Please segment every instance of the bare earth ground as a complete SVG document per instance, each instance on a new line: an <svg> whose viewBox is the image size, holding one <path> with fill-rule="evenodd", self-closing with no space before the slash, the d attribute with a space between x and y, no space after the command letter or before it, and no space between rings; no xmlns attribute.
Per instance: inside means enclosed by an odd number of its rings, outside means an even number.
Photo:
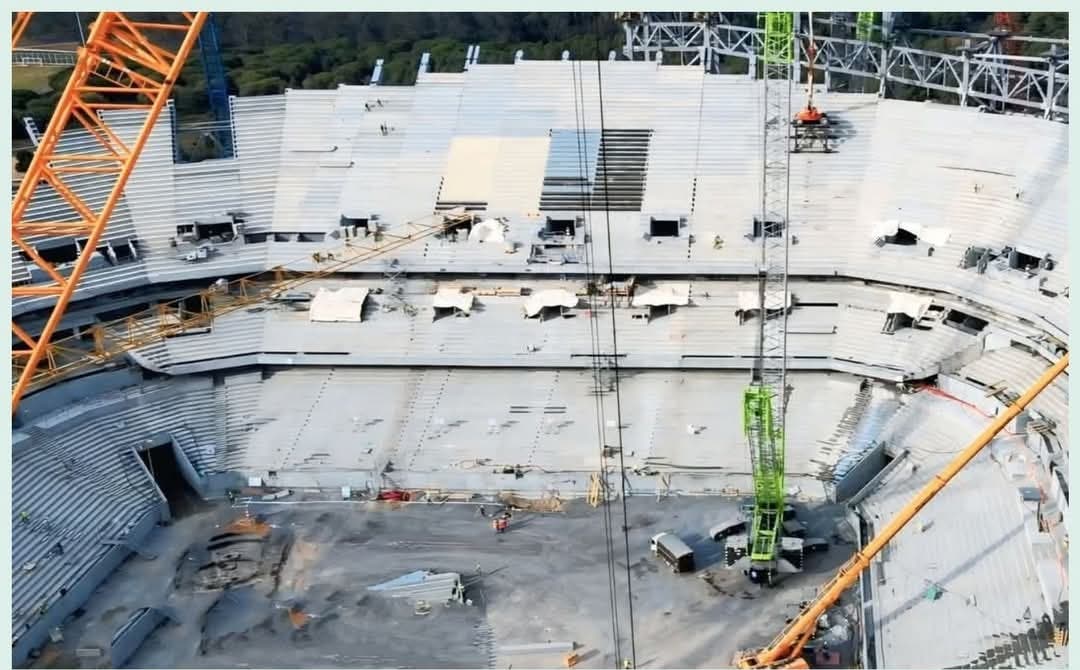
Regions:
<svg viewBox="0 0 1080 670"><path fill-rule="evenodd" d="M179 620L156 630L127 664L134 667L561 667L559 654L510 655L499 652L506 645L576 641L584 668L619 666L612 641L610 594L601 510L570 502L564 512L548 514L517 513L507 534L497 536L472 504L329 503L253 504L249 509L274 527L264 547L267 567L256 581L223 592L199 589L190 576L208 539L245 512L242 508L210 507L157 532L149 549L155 559L133 557L93 595L82 614L63 628L64 641L46 648L36 667L95 667L107 664L106 658L78 658L75 649L95 646L107 652L112 635L139 606L168 606ZM629 499L630 566L637 665L641 667L728 667L736 650L767 642L853 550L851 545L834 544L828 553L807 558L807 572L765 591L719 565L721 547L704 537L707 527L735 511L737 501L715 498ZM412 603L367 592L366 587L415 570L460 571L473 605L435 605L425 617L414 613ZM663 530L676 530L697 553L698 575L674 575L648 552L648 537ZM616 551L622 657L630 656L625 549L619 532ZM799 509L814 536L831 537L836 530L841 508ZM311 616L299 630L290 620L289 605ZM622 523L620 504L612 507L616 532ZM712 585L700 577L709 572Z"/></svg>
<svg viewBox="0 0 1080 670"><path fill-rule="evenodd" d="M64 66L38 66L12 66L12 90L30 90L40 94L48 93L52 90L49 84L49 78L64 69Z"/></svg>

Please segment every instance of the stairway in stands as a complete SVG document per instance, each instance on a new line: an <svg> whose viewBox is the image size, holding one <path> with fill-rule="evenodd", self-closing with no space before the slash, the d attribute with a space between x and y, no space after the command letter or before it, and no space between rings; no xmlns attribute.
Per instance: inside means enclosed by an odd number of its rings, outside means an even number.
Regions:
<svg viewBox="0 0 1080 670"><path fill-rule="evenodd" d="M593 172L587 182L579 175L551 175L545 176L539 209L547 211L603 210L607 205L611 211L640 211L644 193L648 152L651 130L631 129L608 129L603 132Z"/></svg>

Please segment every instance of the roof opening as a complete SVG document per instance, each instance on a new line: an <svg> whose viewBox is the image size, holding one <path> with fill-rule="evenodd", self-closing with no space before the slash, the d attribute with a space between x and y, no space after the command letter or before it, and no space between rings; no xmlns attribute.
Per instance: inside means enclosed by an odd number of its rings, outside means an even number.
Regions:
<svg viewBox="0 0 1080 670"><path fill-rule="evenodd" d="M917 235L901 227L897 229L895 234L884 236L884 243L905 246L917 245L919 239Z"/></svg>
<svg viewBox="0 0 1080 670"><path fill-rule="evenodd" d="M112 246L116 264L121 264L137 260L139 253L138 248L139 244L138 240L130 240L125 243Z"/></svg>
<svg viewBox="0 0 1080 670"><path fill-rule="evenodd" d="M1039 268L1043 266L1042 259L1036 256L1024 253L1014 249L1009 254L1008 258L1009 268L1018 270L1029 271Z"/></svg>
<svg viewBox="0 0 1080 670"><path fill-rule="evenodd" d="M548 235L562 235L574 237L576 230L576 220L572 218L564 219L557 219L548 217L545 226L545 233Z"/></svg>
<svg viewBox="0 0 1080 670"><path fill-rule="evenodd" d="M965 251L960 265L962 269L976 268L976 271L980 274L984 274L989 264L997 255L988 247L970 246Z"/></svg>
<svg viewBox="0 0 1080 670"><path fill-rule="evenodd" d="M78 257L79 250L74 242L70 242L60 246L56 246L48 248L34 248L41 258L54 265L74 262ZM22 257L27 261L32 260L28 254L21 252Z"/></svg>
<svg viewBox="0 0 1080 670"><path fill-rule="evenodd" d="M754 217L753 222L753 227L752 238L760 238L764 235L768 237L780 237L783 233L785 226L784 222L780 220L771 220L767 219L763 222L759 217Z"/></svg>
<svg viewBox="0 0 1080 670"><path fill-rule="evenodd" d="M887 313L885 322L881 332L887 334L892 334L901 329L914 327L914 319L910 316L904 313Z"/></svg>
<svg viewBox="0 0 1080 670"><path fill-rule="evenodd" d="M989 324L986 320L952 309L946 315L944 321L945 324L972 335L978 334Z"/></svg>
<svg viewBox="0 0 1080 670"><path fill-rule="evenodd" d="M354 226L367 227L369 221L368 217L350 217L343 214L340 215L339 224L340 227L349 227Z"/></svg>
<svg viewBox="0 0 1080 670"><path fill-rule="evenodd" d="M654 217L650 219L650 237L678 237L680 224L679 219L658 219Z"/></svg>

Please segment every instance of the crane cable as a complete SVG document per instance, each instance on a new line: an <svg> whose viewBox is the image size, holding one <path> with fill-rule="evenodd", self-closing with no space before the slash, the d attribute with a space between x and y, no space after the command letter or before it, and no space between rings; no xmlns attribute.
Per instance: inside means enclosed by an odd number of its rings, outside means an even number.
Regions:
<svg viewBox="0 0 1080 670"><path fill-rule="evenodd" d="M627 485L622 433L620 379L618 363L618 351L614 286L612 282L610 306L612 339L612 370L614 378L616 413L616 427L618 438L618 452L622 515L623 519L622 528L624 543L628 603L631 661L632 667L636 667L636 644L634 630L632 581L630 556L628 515L626 499L627 495ZM607 163L605 155L601 153L598 166L601 170L604 187L604 208L609 282L613 279L613 261L611 237L610 198L607 181ZM603 146L603 138L605 129L599 15L597 14L595 35L600 135L598 153Z"/></svg>
<svg viewBox="0 0 1080 670"><path fill-rule="evenodd" d="M591 353L591 365L595 387L594 400L596 407L596 423L600 462L601 489L604 509L602 515L606 563L608 573L609 601L613 648L616 660L621 657L617 595L616 566L613 545L612 520L607 483L608 468L604 435L605 415L602 396L603 380L599 334L595 321L598 307L596 294L590 290L588 298L590 310L589 322ZM571 67L574 101L576 139L581 203L588 224L586 232L591 231L591 210L584 205L589 194L587 189L588 169L586 154L584 97L579 62L573 60ZM586 233L585 252L586 279L590 286L596 286L592 262L592 236Z"/></svg>

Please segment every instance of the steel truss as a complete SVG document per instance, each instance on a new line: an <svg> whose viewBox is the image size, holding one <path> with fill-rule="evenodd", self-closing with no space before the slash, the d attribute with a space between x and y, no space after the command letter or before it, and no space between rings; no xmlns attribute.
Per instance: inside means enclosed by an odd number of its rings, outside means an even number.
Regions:
<svg viewBox="0 0 1080 670"><path fill-rule="evenodd" d="M779 549L784 502L785 440L784 436L786 369L786 336L788 281L790 124L792 119L793 59L793 17L791 13L771 12L763 15L765 38L762 50L764 88L763 129L762 203L759 230L761 234L761 254L759 262L759 325L757 358L751 383L744 393L744 426L752 461L755 503L750 535L751 578L755 581L770 579Z"/></svg>
<svg viewBox="0 0 1080 670"><path fill-rule="evenodd" d="M52 366L55 362L52 339L93 255L138 158L205 23L206 13L184 13L159 22L138 21L122 13L102 12L95 21L85 47L80 49L76 66L14 198L12 209L12 240L27 260L42 269L50 279L49 283L12 286L13 297L55 296L56 302L42 332L36 339L12 321L13 333L25 348L13 348L13 364L18 380L13 389L12 408L13 413L41 365ZM50 188L68 205L69 212L47 221L27 221L23 218L38 188ZM131 110L146 113L135 139L123 140L104 122L101 113L108 110ZM73 239L80 251L71 267L59 267L42 256L37 246L50 239ZM114 181L103 206L93 206L79 195L86 190L81 178L88 174L109 175ZM69 126L79 125L98 145L89 149L67 150L61 148L60 138ZM163 35L180 43L174 52L162 46Z"/></svg>
<svg viewBox="0 0 1080 670"><path fill-rule="evenodd" d="M829 74L840 74L877 80L879 95L885 97L889 84L900 84L954 94L961 105L980 104L992 109L1013 108L1064 122L1068 122L1068 55L1053 49L1043 57L1008 56L1000 53L1001 36L974 34L955 34L970 37L976 43L955 55L919 49L896 43L888 35L883 43L815 34L813 39L816 49L813 66ZM658 54L668 52L681 54L686 65L702 65L710 72L717 71L721 56L743 58L748 61L748 71L753 76L757 69L756 60L762 48L763 30L724 22L678 21L645 13L624 17L625 42L624 55L629 58L655 60ZM796 29L796 56L799 67L809 67L806 45L809 35ZM1045 41L1034 38L1009 37L1023 41Z"/></svg>
<svg viewBox="0 0 1080 670"><path fill-rule="evenodd" d="M14 49L18 44L28 25L30 20L33 16L33 12L17 12L13 18L12 31L12 48Z"/></svg>

